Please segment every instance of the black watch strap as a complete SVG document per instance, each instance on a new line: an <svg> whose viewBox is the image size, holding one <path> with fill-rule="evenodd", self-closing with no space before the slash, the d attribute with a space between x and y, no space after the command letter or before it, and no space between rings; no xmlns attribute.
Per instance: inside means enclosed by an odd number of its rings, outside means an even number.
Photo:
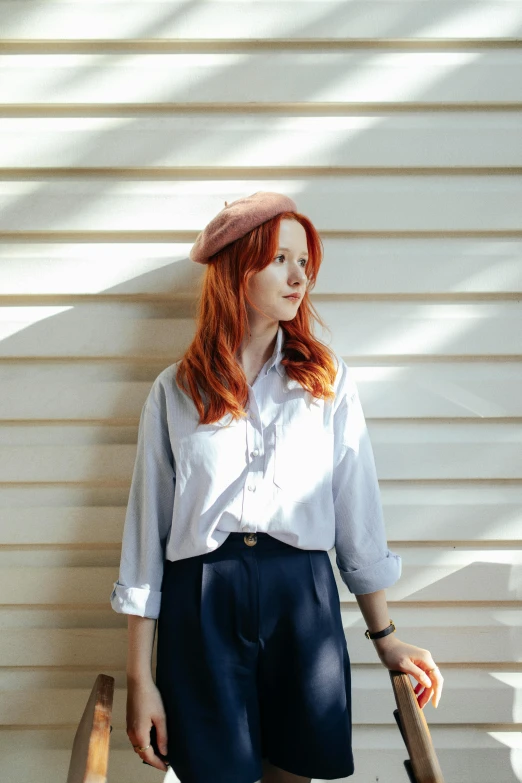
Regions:
<svg viewBox="0 0 522 783"><path fill-rule="evenodd" d="M390 619L390 625L384 629L380 631L372 633L367 629L365 633L366 638L371 639L376 639L384 637L396 630L394 623Z"/></svg>

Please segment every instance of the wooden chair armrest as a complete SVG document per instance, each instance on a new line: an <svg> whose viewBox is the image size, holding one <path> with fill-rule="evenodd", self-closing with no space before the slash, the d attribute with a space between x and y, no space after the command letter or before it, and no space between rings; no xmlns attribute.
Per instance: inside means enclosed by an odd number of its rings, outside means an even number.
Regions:
<svg viewBox="0 0 522 783"><path fill-rule="evenodd" d="M107 777L110 733L112 729L111 723L115 677L103 674L98 674L78 726L74 739L67 779L67 783L106 783Z"/></svg>
<svg viewBox="0 0 522 783"><path fill-rule="evenodd" d="M400 728L410 759L412 768L416 783L444 783L444 778L437 758L423 710L419 706L408 674L398 671L389 671L401 723Z"/></svg>

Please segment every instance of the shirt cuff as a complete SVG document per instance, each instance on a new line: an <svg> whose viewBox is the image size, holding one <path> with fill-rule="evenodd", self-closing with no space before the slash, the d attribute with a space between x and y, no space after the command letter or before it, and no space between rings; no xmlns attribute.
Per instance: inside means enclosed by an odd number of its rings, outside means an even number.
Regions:
<svg viewBox="0 0 522 783"><path fill-rule="evenodd" d="M375 563L356 570L348 571L341 568L338 556L336 554L336 563L340 573L342 581L348 588L350 592L356 595L371 593L388 587L394 584L400 578L402 569L402 561L401 557L388 550L386 556Z"/></svg>
<svg viewBox="0 0 522 783"><path fill-rule="evenodd" d="M132 614L153 619L157 619L160 612L161 596L161 592L153 591L147 588L127 587L117 581L113 583L113 590L110 597L110 602L113 609L119 613Z"/></svg>

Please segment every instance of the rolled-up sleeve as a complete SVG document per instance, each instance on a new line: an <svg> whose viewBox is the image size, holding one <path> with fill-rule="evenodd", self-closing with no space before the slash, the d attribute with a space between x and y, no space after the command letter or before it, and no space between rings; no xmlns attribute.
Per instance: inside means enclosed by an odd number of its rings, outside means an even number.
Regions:
<svg viewBox="0 0 522 783"><path fill-rule="evenodd" d="M152 390L141 411L138 434L137 450L125 518L118 580L114 582L110 600L111 606L116 612L137 615L156 619L159 615L166 543L172 521L175 486L175 464L169 436L165 408L156 402L156 390Z"/></svg>
<svg viewBox="0 0 522 783"><path fill-rule="evenodd" d="M388 549L380 494L373 452L356 384L347 365L341 360L339 388L334 416L334 446L333 491L335 514L335 539L336 563L343 581L351 592L356 595L374 592L393 585L401 575L402 564L400 556Z"/></svg>

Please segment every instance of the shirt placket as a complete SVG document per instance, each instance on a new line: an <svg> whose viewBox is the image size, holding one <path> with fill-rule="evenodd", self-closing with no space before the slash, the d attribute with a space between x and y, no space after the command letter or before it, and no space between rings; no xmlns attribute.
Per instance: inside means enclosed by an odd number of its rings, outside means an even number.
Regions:
<svg viewBox="0 0 522 783"><path fill-rule="evenodd" d="M261 500L264 456L263 439L263 429L259 407L253 392L250 389L250 403L246 423L246 444L248 461L243 493L243 510L241 522L241 531L256 533L258 528L258 518L259 510L262 505Z"/></svg>

